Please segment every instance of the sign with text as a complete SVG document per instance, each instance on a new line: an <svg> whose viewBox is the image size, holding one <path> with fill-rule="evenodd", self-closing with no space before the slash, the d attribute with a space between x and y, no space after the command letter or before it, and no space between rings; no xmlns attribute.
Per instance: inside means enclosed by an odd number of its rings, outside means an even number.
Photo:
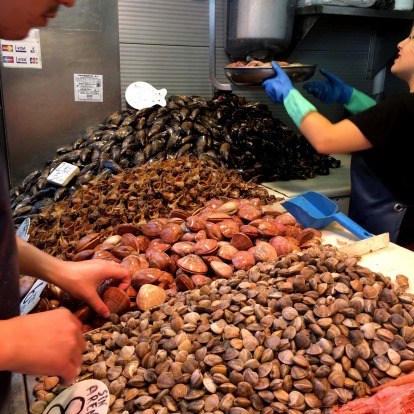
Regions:
<svg viewBox="0 0 414 414"><path fill-rule="evenodd" d="M90 379L90 380L81 381L71 386L58 395L46 408L43 414L105 414L108 412L109 404L109 391L107 387L102 381Z"/></svg>

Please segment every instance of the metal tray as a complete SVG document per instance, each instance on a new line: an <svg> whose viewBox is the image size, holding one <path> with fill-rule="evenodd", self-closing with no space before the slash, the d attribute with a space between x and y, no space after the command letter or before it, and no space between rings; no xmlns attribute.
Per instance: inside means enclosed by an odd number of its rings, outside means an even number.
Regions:
<svg viewBox="0 0 414 414"><path fill-rule="evenodd" d="M225 67L225 73L230 82L237 85L261 85L264 80L274 76L275 72L272 67L252 66L254 67L237 67L231 68ZM309 79L315 74L316 65L312 64L307 64L297 65L294 64L281 67L293 82L301 82Z"/></svg>

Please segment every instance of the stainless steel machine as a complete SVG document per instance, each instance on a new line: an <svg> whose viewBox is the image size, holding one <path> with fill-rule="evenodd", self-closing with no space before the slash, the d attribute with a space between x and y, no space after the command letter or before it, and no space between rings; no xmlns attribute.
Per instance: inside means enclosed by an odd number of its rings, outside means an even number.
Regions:
<svg viewBox="0 0 414 414"><path fill-rule="evenodd" d="M255 60L270 60L285 49L290 44L292 33L296 4L296 0L227 0L227 6L225 51L233 57L244 59L248 57Z"/></svg>

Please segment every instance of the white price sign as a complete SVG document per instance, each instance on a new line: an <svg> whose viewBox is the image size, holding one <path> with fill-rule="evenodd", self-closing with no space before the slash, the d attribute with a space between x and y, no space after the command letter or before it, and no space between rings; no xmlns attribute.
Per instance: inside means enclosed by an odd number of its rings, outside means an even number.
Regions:
<svg viewBox="0 0 414 414"><path fill-rule="evenodd" d="M91 379L78 382L68 388L59 394L46 408L43 414L105 414L108 412L109 404L109 391L107 387L102 381Z"/></svg>
<svg viewBox="0 0 414 414"><path fill-rule="evenodd" d="M29 292L28 292L20 303L20 315L26 315L37 305L40 300L41 294L47 283L41 280L37 280Z"/></svg>
<svg viewBox="0 0 414 414"><path fill-rule="evenodd" d="M29 237L29 233L28 235L30 224L30 218L26 218L19 227L16 233L17 236L26 241L28 241Z"/></svg>

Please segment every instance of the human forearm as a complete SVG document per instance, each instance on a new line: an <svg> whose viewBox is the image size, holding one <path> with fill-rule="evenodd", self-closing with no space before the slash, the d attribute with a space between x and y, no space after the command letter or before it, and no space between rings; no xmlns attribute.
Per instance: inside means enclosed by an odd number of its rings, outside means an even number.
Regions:
<svg viewBox="0 0 414 414"><path fill-rule="evenodd" d="M334 124L325 117L317 112L309 112L302 120L300 124L300 131L318 153L324 154L341 153L348 153L372 148L372 144L352 122L348 120L344 120Z"/></svg>
<svg viewBox="0 0 414 414"><path fill-rule="evenodd" d="M18 237L17 238L17 243L19 259L20 273L36 277L51 283L57 283L57 275L59 274L59 270L63 262L60 260L44 252L27 242Z"/></svg>

